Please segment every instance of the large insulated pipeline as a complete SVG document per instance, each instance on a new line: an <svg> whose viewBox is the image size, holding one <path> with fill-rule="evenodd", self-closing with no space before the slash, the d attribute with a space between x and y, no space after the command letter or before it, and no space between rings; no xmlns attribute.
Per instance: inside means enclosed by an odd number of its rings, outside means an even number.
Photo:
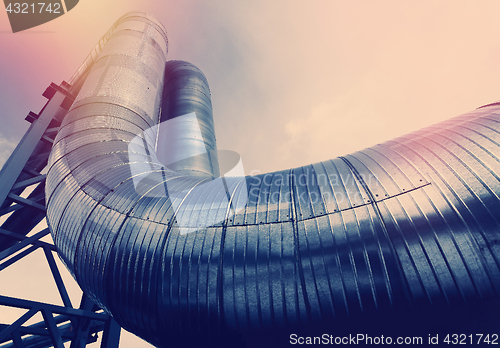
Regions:
<svg viewBox="0 0 500 348"><path fill-rule="evenodd" d="M166 62L167 41L164 29L151 16L138 13L122 17L91 69L55 140L49 163L46 188L48 222L61 257L85 293L112 315L121 326L158 346L220 345L237 346L243 341L258 343L260 337L279 346L289 342L289 333L325 333L338 336L353 331L392 333L423 327L478 328L472 324L480 323L483 333L498 326L498 304L500 288L500 179L500 105L494 104L410 134L345 156L293 169L242 178L219 169L209 90L204 74L188 62Z"/></svg>

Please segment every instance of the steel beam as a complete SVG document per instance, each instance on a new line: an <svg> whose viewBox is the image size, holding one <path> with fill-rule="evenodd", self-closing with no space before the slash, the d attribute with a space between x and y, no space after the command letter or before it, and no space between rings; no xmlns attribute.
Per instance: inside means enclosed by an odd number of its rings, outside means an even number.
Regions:
<svg viewBox="0 0 500 348"><path fill-rule="evenodd" d="M42 138L52 120L57 117L61 117L67 111L61 105L69 95L61 90L57 90L44 107L37 120L30 127L22 139L0 171L0 181L3 185L0 185L0 206L2 206L13 187L24 167L38 143Z"/></svg>

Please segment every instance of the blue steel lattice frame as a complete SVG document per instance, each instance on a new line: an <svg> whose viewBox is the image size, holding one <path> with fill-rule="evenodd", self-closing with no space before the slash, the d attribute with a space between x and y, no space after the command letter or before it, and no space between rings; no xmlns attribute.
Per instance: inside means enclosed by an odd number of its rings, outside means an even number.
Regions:
<svg viewBox="0 0 500 348"><path fill-rule="evenodd" d="M0 272L37 250L42 248L64 306L55 305L0 295L0 306L13 307L27 310L22 316L10 324L0 323L0 347L63 347L63 343L71 341L71 348L79 348L96 341L98 332L102 332L101 347L113 348L118 346L121 329L111 316L105 313L84 294L79 307L74 309L53 255L57 250L56 245L40 240L51 232L47 228L28 237L32 230L45 216L45 197L44 190L46 174L40 173L46 165L54 137L64 116L74 100L74 96L69 92L71 86L64 81L60 86L51 83L43 95L49 99L38 115L30 112L26 119L32 124L0 172L0 217L4 217L0 230ZM24 324L37 313L41 313L44 321L30 325ZM21 197L24 189L35 187L27 197Z"/></svg>

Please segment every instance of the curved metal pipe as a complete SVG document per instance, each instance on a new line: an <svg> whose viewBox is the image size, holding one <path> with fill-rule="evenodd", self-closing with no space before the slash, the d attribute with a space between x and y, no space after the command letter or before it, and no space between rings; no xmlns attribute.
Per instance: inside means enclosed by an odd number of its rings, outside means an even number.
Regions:
<svg viewBox="0 0 500 348"><path fill-rule="evenodd" d="M168 72L183 66L195 71L188 63L168 63L165 90L163 86L166 46L163 33L144 16L138 26L134 19L126 22L123 30L115 32L92 68L54 143L47 178L47 219L60 255L84 291L128 330L159 346L218 342L234 347L240 338L255 342L259 340L257 333L280 344L287 343L290 332L316 332L341 335L345 332L380 329L400 333L414 324L428 328L447 319L464 329L462 309L478 314L498 303L500 288L500 197L500 107L495 104L346 156L293 169L225 181L225 186L216 185L218 174L204 162L169 169L152 150L158 142L158 124L193 110L207 129L201 139L216 150L207 90L198 83L204 78L168 79ZM482 328L498 327L498 316L482 320ZM177 88L192 90L197 96L173 93ZM205 99L202 113L196 98ZM170 106L179 111L169 115ZM209 175L189 175L198 171ZM163 99L162 118L159 111Z"/></svg>

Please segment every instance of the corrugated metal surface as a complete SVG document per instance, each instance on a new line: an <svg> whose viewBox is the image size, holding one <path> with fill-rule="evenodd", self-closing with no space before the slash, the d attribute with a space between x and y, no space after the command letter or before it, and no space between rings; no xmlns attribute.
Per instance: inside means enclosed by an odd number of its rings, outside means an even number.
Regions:
<svg viewBox="0 0 500 348"><path fill-rule="evenodd" d="M373 327L381 327L377 320L389 321L391 313L404 312L402 317L394 315L391 323L411 318L411 309L429 308L455 316L455 308L497 302L500 289L499 175L500 171L500 106L492 105L359 152L307 166L239 179L226 179L224 190L215 184L218 172L209 87L203 74L189 63L169 62L164 90L165 34L149 16L123 18L96 61L71 111L67 115L53 147L47 181L47 218L61 256L85 292L114 316L122 326L155 344L163 346L192 342L205 343L219 340L231 347L234 332L251 339L254 332L283 337L283 342L289 342L285 333L330 322L337 329L348 318L370 318ZM213 158L185 162L174 171L165 167L149 149L156 146L157 132L144 137L144 146L128 147L131 140L159 123L192 112L196 113L202 134L200 139ZM147 184L142 192L137 190L137 177Z"/></svg>

